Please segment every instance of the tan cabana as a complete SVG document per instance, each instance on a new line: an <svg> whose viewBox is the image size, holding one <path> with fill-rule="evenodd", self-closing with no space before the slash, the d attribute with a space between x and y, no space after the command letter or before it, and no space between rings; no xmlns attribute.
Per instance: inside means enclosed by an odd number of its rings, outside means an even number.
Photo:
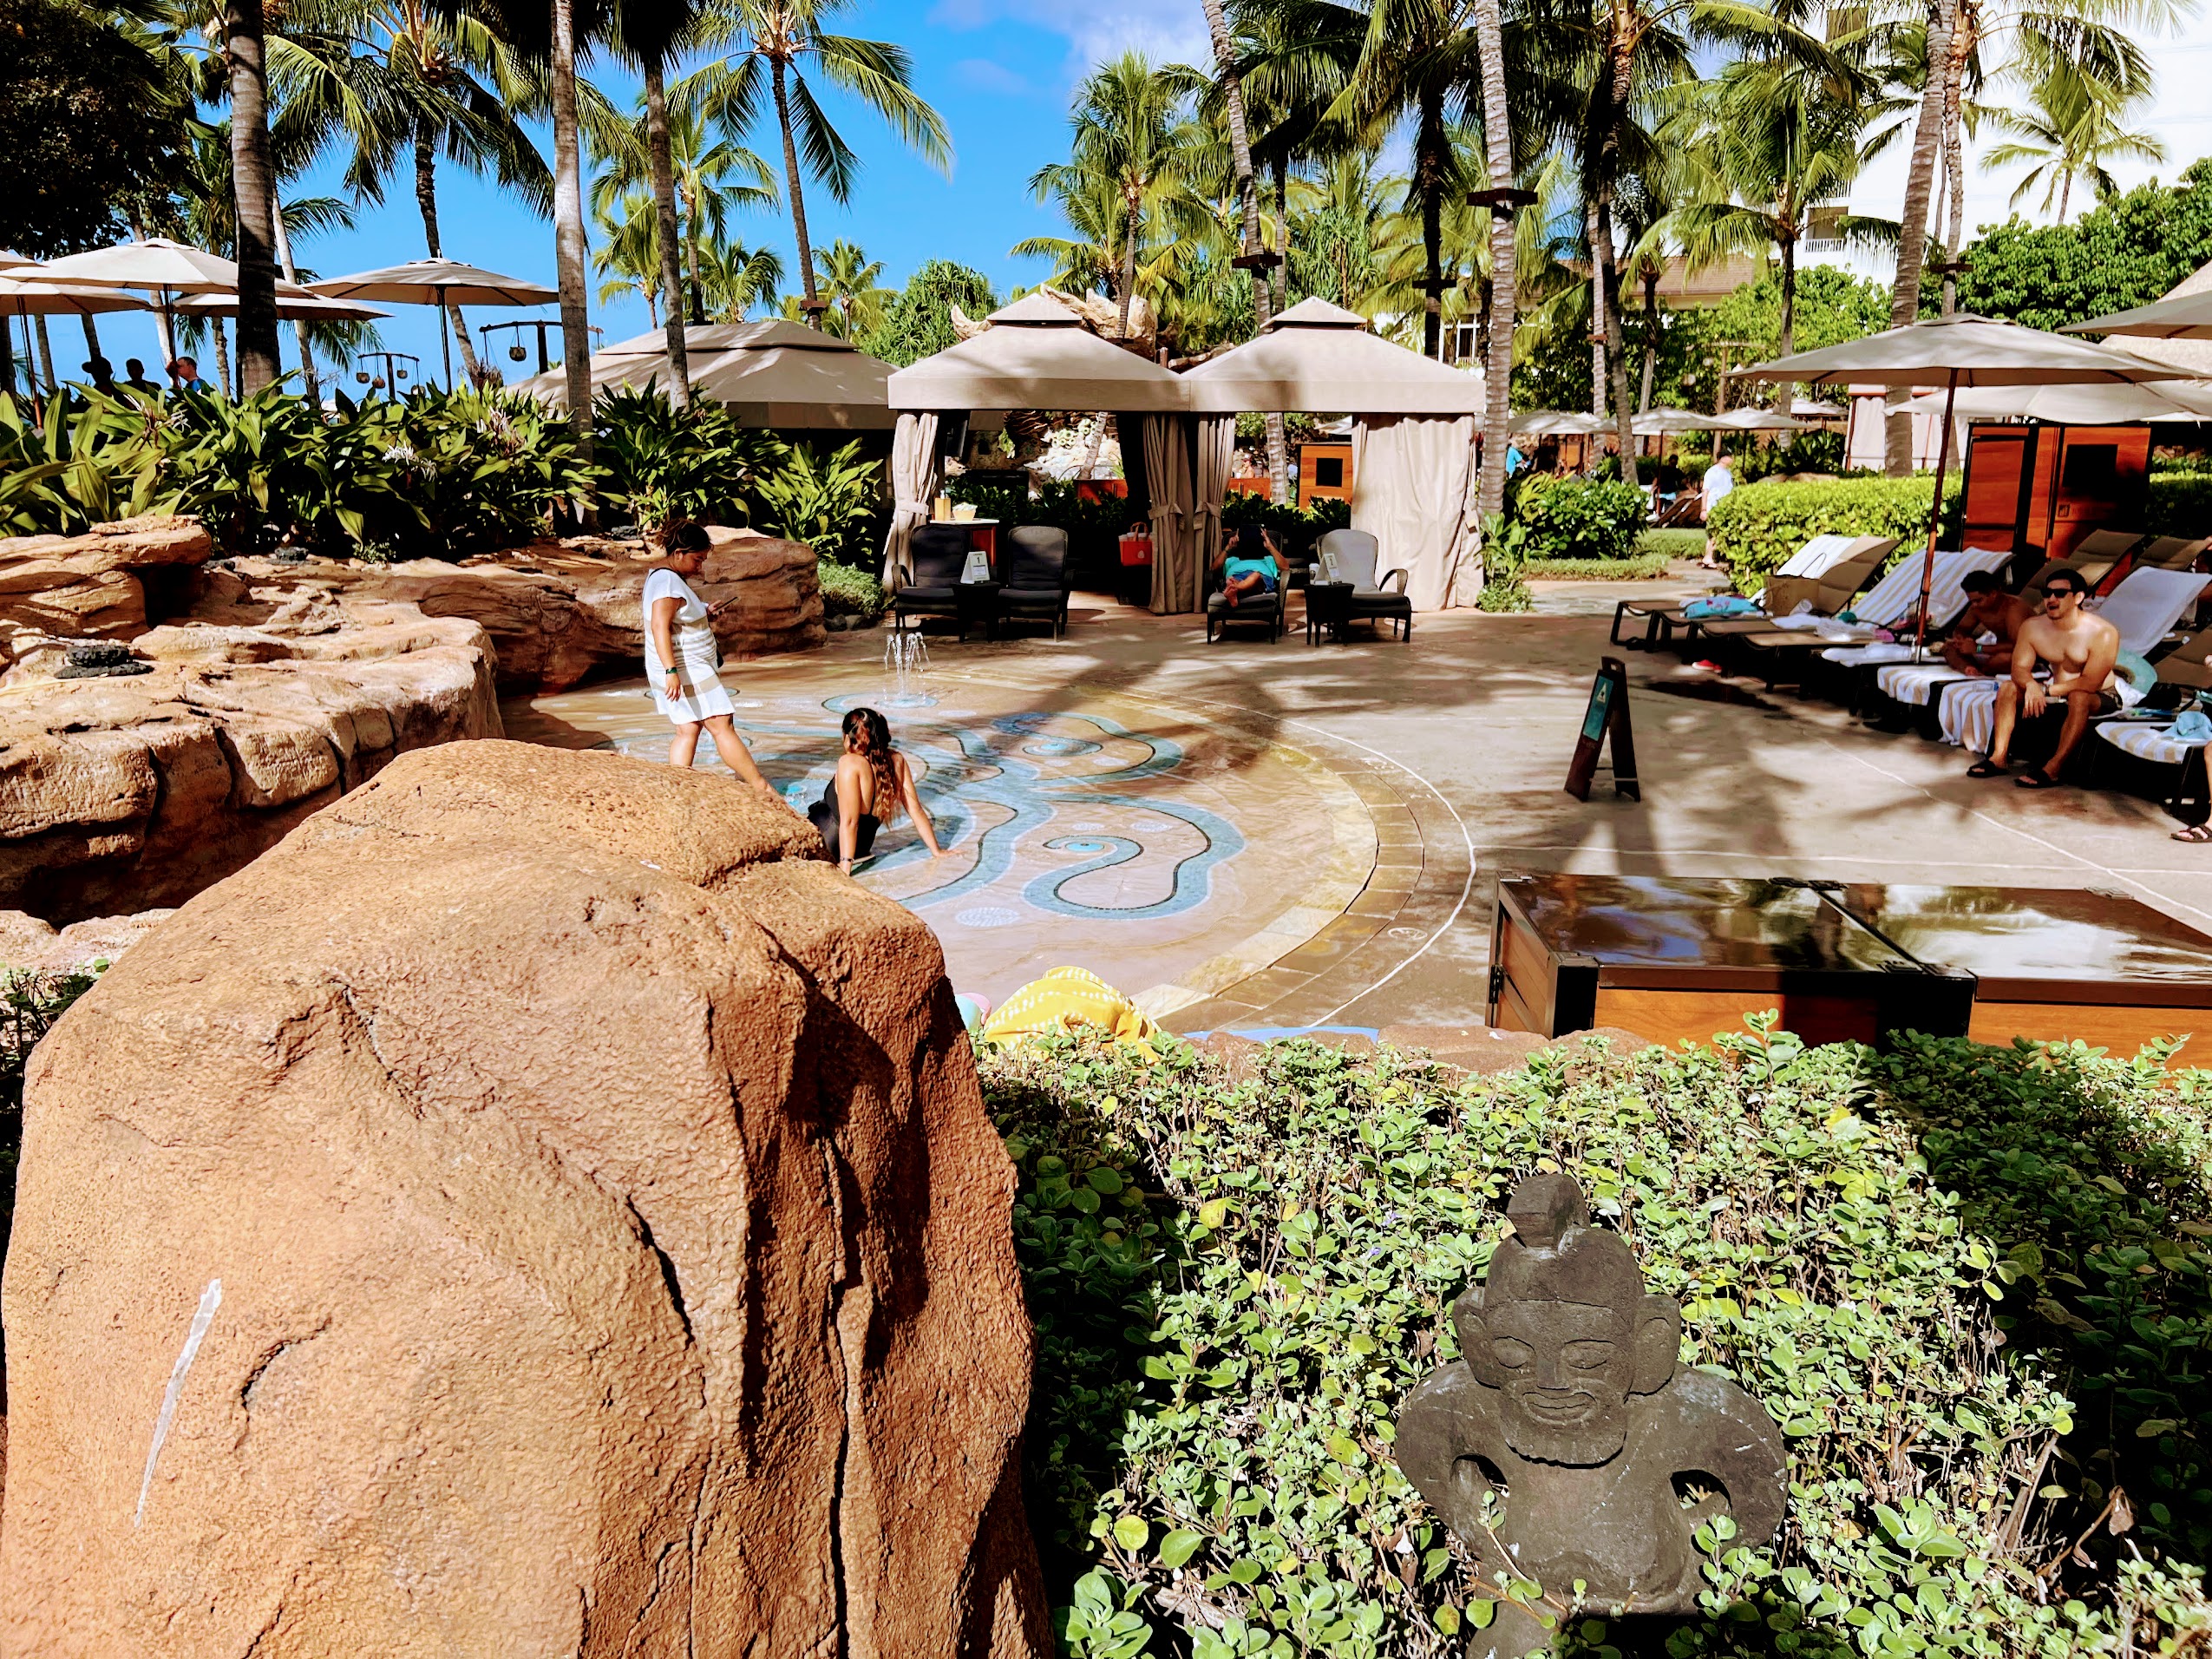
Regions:
<svg viewBox="0 0 2212 1659"><path fill-rule="evenodd" d="M889 376L888 402L893 410L1020 410L1177 414L1188 408L1184 383L1166 369L1093 333L1071 311L1049 296L1034 293L991 314L983 332Z"/></svg>
<svg viewBox="0 0 2212 1659"><path fill-rule="evenodd" d="M1204 599L1196 541L1201 519L1190 510L1191 442L1178 417L1188 405L1184 382L1168 370L1096 334L1065 303L1038 292L993 312L981 331L888 377L887 405L899 414L893 449L893 515L885 549L887 580L901 565L913 526L922 521L935 483L934 430L924 436L923 422L940 413L982 409L1145 415L1141 451L1148 458L1173 450L1179 464L1148 468L1155 527L1153 611L1198 610ZM1123 455L1139 452L1137 434L1123 430Z"/></svg>
<svg viewBox="0 0 2212 1659"><path fill-rule="evenodd" d="M781 318L740 324L689 326L684 335L694 397L724 406L745 426L880 431L893 424L885 390L892 367L835 338ZM656 331L593 353L589 367L593 396L614 389L668 388L672 379L664 331ZM519 389L557 409L566 407L566 371L550 370L520 383Z"/></svg>
<svg viewBox="0 0 2212 1659"><path fill-rule="evenodd" d="M1407 593L1416 611L1473 605L1478 593L1463 576L1476 547L1476 419L1486 398L1482 375L1447 366L1376 336L1360 314L1312 297L1285 311L1257 338L1185 372L1192 408L1202 419L1232 419L1237 412L1325 412L1354 416L1352 526L1378 537L1389 564L1408 571ZM1219 516L1220 501L1200 498L1197 511Z"/></svg>

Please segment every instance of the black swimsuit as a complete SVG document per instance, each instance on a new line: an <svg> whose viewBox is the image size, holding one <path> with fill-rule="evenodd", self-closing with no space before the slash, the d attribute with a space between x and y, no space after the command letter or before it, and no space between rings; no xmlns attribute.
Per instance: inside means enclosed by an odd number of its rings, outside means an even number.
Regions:
<svg viewBox="0 0 2212 1659"><path fill-rule="evenodd" d="M821 799L808 809L808 818L821 836L826 850L832 862L841 861L840 810L836 792L836 782L834 775L825 786ZM856 859L869 855L880 823L875 816L863 813L856 823L854 855Z"/></svg>

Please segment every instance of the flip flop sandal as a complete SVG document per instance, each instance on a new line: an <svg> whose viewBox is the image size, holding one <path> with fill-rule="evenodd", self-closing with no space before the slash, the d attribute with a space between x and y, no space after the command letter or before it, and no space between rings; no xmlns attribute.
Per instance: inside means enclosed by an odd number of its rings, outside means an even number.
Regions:
<svg viewBox="0 0 2212 1659"><path fill-rule="evenodd" d="M2188 827L2173 833L2170 838L2177 842L2196 844L2212 843L2212 821Z"/></svg>
<svg viewBox="0 0 2212 1659"><path fill-rule="evenodd" d="M2058 787L2057 780L2053 778L2041 767L2032 768L2014 780L2016 787L2030 790L2042 790Z"/></svg>
<svg viewBox="0 0 2212 1659"><path fill-rule="evenodd" d="M1984 757L1968 769L1966 776L1971 778L1984 779L2005 775L2007 769Z"/></svg>

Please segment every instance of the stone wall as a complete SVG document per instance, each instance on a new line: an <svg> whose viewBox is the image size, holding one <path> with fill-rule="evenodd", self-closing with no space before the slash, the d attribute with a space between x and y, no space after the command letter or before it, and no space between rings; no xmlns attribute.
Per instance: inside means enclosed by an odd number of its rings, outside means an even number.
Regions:
<svg viewBox="0 0 2212 1659"><path fill-rule="evenodd" d="M1052 1649L1018 1483L1031 1345L1009 1235L1013 1172L987 1118L935 940L917 919L824 864L808 827L723 780L618 757L485 742L407 755L133 947L35 1052L5 1296L8 1471L0 1547L0 1649L12 1654L291 1659L465 1655L1041 1656Z"/></svg>

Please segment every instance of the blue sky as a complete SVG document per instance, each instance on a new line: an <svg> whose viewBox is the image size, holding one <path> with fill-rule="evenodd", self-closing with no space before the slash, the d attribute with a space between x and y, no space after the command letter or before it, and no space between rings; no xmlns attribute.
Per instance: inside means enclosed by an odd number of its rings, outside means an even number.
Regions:
<svg viewBox="0 0 2212 1659"><path fill-rule="evenodd" d="M829 95L841 128L866 161L852 203L841 207L809 189L809 228L821 246L841 235L860 242L894 285L925 259L943 255L979 267L1001 286L1040 279L1043 263L1013 259L1007 250L1023 237L1060 229L1054 213L1031 200L1026 180L1037 167L1064 154L1066 108L1076 81L1104 55L1134 45L1162 60L1203 61L1207 52L1200 0L859 0L841 26L847 32L899 41L913 53L916 85L947 120L957 154L949 179L905 152L874 115ZM441 219L448 255L549 285L554 277L551 227L490 185L442 166ZM2202 14L2151 48L2161 76L2157 99L2143 122L2167 143L2168 162L2123 168L2123 182L2176 175L2190 159L2212 150L2212 116L2199 93L2212 62L2212 17ZM363 208L357 229L303 242L297 256L325 276L418 258L424 250L410 188L396 180L384 207ZM405 308L380 327L388 347L417 352L435 378L438 346L435 311ZM1857 211L1894 217L1903 193L1901 154L1872 167L1852 197ZM1975 170L1970 174L1969 222L2002 219L2012 180ZM108 356L154 355L150 325L115 316L101 325ZM642 301L592 307L607 341L642 332L649 325ZM741 240L777 246L794 277L788 218L763 213L736 225ZM337 157L303 188L336 190ZM472 324L552 312L472 312ZM65 362L72 360L74 330L65 322L56 344ZM598 77L626 97L632 86L602 67ZM762 130L753 146L776 160L775 134Z"/></svg>

